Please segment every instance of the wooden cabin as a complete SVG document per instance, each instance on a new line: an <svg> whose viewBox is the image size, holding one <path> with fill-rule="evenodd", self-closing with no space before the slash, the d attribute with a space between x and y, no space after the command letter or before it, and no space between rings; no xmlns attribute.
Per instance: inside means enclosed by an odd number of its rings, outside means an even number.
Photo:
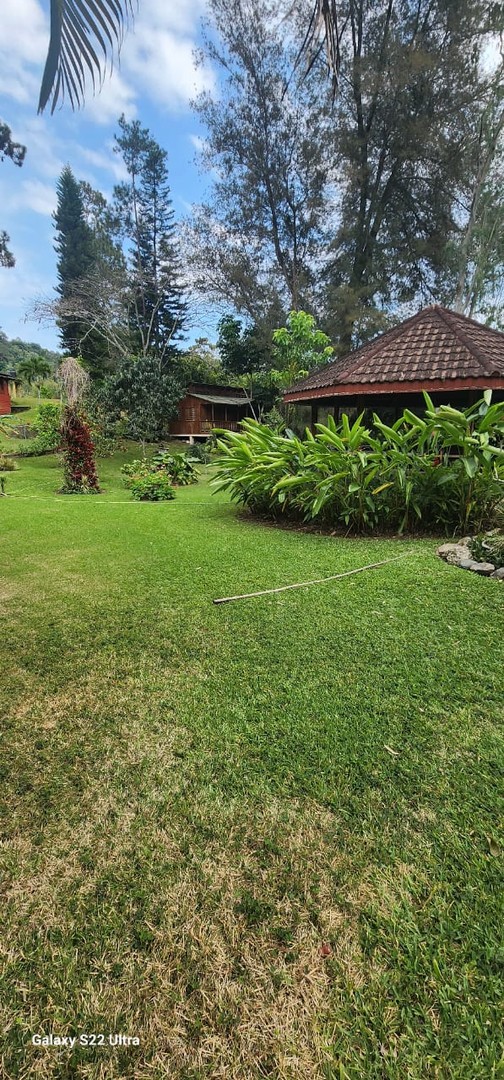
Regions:
<svg viewBox="0 0 504 1080"><path fill-rule="evenodd" d="M238 431L240 421L252 415L250 400L244 390L236 387L207 384L191 384L179 405L178 417L170 422L169 427L170 436L186 439L191 443L196 439L207 438L216 427L231 431Z"/></svg>
<svg viewBox="0 0 504 1080"><path fill-rule="evenodd" d="M406 406L413 411L423 411L426 406L421 392L426 390L436 404L450 404L456 408L466 408L482 397L485 390L491 389L494 401L504 400L504 334L465 316L433 304L389 331L372 340L346 356L323 365L284 393L284 401L298 406L300 422L304 425L326 422L328 413L338 420L342 413L360 413L363 409L377 412L387 423L396 420Z"/></svg>
<svg viewBox="0 0 504 1080"><path fill-rule="evenodd" d="M16 397L17 391L17 387L20 381L16 376L14 372L10 372L0 371L0 416L10 414L12 410L11 403L12 399Z"/></svg>

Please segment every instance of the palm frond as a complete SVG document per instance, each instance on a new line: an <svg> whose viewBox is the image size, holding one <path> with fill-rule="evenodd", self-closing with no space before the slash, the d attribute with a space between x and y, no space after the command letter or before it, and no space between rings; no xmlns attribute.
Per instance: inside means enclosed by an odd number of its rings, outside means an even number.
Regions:
<svg viewBox="0 0 504 1080"><path fill-rule="evenodd" d="M86 84L90 80L94 92L97 83L101 85L107 63L111 64L115 53L119 51L125 29L134 12L135 0L51 0L50 9L51 26L49 47L41 85L38 112L42 113L51 97L51 114L58 104L67 98L73 110L83 104Z"/></svg>
<svg viewBox="0 0 504 1080"><path fill-rule="evenodd" d="M324 49L332 82L333 94L337 92L341 59L340 50L340 44L342 33L338 10L337 0L315 0L309 24L295 63L296 68L303 60L307 63L306 74L308 74Z"/></svg>

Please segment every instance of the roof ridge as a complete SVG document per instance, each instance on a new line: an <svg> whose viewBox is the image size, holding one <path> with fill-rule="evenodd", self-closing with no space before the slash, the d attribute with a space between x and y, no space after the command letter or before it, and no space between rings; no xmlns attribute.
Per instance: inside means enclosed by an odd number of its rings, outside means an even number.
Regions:
<svg viewBox="0 0 504 1080"><path fill-rule="evenodd" d="M387 344L394 341L401 335L405 328L409 327L418 321L428 309L424 308L407 319L379 335L347 355L348 358L352 358L352 362L347 371L351 371L354 365L354 361L358 361L362 356L364 350L371 359L379 349L387 338Z"/></svg>
<svg viewBox="0 0 504 1080"><path fill-rule="evenodd" d="M444 312L458 320L462 320L471 326L497 336L497 337L504 340L504 333L494 327L492 327L480 322L476 319L463 313L450 308L438 304L430 306Z"/></svg>
<svg viewBox="0 0 504 1080"><path fill-rule="evenodd" d="M495 366L488 362L485 356L481 351L479 347L456 323L459 314L451 311L440 306L437 306L437 313L440 318L444 322L459 341L468 351L473 358L482 366L484 373L490 376L495 374ZM479 327L482 325L470 320L475 325Z"/></svg>
<svg viewBox="0 0 504 1080"><path fill-rule="evenodd" d="M386 338L390 341L394 341L395 339L403 329L418 320L428 308L423 308L412 316L402 322L397 324L368 341L340 357L335 357L334 359L311 370L305 378L296 383L290 388L288 392L293 392L298 389L302 389L304 384L320 371L332 369L336 364L341 365L340 370L345 371L345 362L351 358L352 362L351 367L360 358L365 350L371 357L378 347L383 343Z"/></svg>

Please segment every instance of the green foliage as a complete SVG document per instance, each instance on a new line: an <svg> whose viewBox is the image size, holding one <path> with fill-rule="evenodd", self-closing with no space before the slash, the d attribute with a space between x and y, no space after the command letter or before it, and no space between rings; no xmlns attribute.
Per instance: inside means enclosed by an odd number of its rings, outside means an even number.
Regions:
<svg viewBox="0 0 504 1080"><path fill-rule="evenodd" d="M170 453L166 451L159 451L150 459L135 460L124 465L121 470L125 486L132 489L137 481L161 475L169 480L170 484L178 486L185 486L197 482L198 474L194 464L185 453Z"/></svg>
<svg viewBox="0 0 504 1080"><path fill-rule="evenodd" d="M307 431L305 440L288 431L282 435L252 420L243 421L241 434L220 432L218 470L213 486L230 491L231 497L257 512L273 516L284 515L295 520L314 521L358 532L419 530L430 531L479 530L492 523L504 493L504 451L499 444L504 434L504 403L492 405L489 392L482 401L463 412L446 405L435 408L427 395L425 417L418 417L406 409L400 419L390 428L375 415L369 428L362 423L363 413L351 426L346 415L338 426L330 416L327 425L318 424L316 436Z"/></svg>
<svg viewBox="0 0 504 1080"><path fill-rule="evenodd" d="M46 403L40 405L37 409L31 426L36 432L36 437L29 439L18 448L18 454L23 457L30 457L52 452L58 449L61 443L61 426L62 408L60 404Z"/></svg>
<svg viewBox="0 0 504 1080"><path fill-rule="evenodd" d="M107 348L102 334L97 331L94 318L86 314L83 304L75 301L83 282L87 282L98 269L98 253L93 232L86 218L86 210L83 190L69 166L65 166L58 180L57 189L58 200L54 220L56 232L55 247L57 254L58 293L61 301L58 322L62 347L69 354L75 357L81 357L92 377L100 377L108 363Z"/></svg>
<svg viewBox="0 0 504 1080"><path fill-rule="evenodd" d="M303 378L315 367L331 360L334 353L329 337L316 327L316 322L313 316L304 311L290 311L286 322L286 326L273 331L273 364L281 376L281 385L288 386Z"/></svg>
<svg viewBox="0 0 504 1080"><path fill-rule="evenodd" d="M263 369L266 365L266 352L263 344L259 339L254 326L244 326L241 320L231 315L222 317L218 325L218 335L217 346L220 354L225 375L230 376L242 376Z"/></svg>
<svg viewBox="0 0 504 1080"><path fill-rule="evenodd" d="M185 486L189 484L196 483L198 479L198 474L194 464L191 460L189 456L182 452L178 453L170 453L167 451L158 451L151 460L153 468L167 475L174 484L178 486Z"/></svg>
<svg viewBox="0 0 504 1080"><path fill-rule="evenodd" d="M175 491L168 476L162 472L156 471L145 475L133 477L129 485L133 498L138 501L163 501L175 499Z"/></svg>
<svg viewBox="0 0 504 1080"><path fill-rule="evenodd" d="M13 459L0 451L0 472L15 471L18 467Z"/></svg>
<svg viewBox="0 0 504 1080"><path fill-rule="evenodd" d="M48 361L43 357L34 355L23 358L19 364L17 369L17 373L29 387L33 384L37 386L40 397L42 383L51 373L51 367Z"/></svg>
<svg viewBox="0 0 504 1080"><path fill-rule="evenodd" d="M211 344L207 338L199 338L184 352L179 353L178 364L183 375L186 383L222 383L225 379L225 374L223 370L221 357L217 351L217 347Z"/></svg>
<svg viewBox="0 0 504 1080"><path fill-rule="evenodd" d="M494 564L496 568L504 567L504 533L495 531L488 533L479 535L471 539L468 546L473 558L478 561L486 561Z"/></svg>
<svg viewBox="0 0 504 1080"><path fill-rule="evenodd" d="M123 421L123 435L146 442L157 441L167 434L169 420L177 414L178 406L185 390L174 367L154 356L144 356L139 358L123 360L115 373L107 378L94 394L94 400L107 427Z"/></svg>
<svg viewBox="0 0 504 1080"><path fill-rule="evenodd" d="M58 404L48 403L39 405L33 421L33 426L39 437L45 436L54 442L54 449L59 445L59 440L62 411L62 406Z"/></svg>
<svg viewBox="0 0 504 1080"><path fill-rule="evenodd" d="M196 442L191 447L187 454L188 460L197 463L207 464L212 460L213 442L213 437L201 442Z"/></svg>
<svg viewBox="0 0 504 1080"><path fill-rule="evenodd" d="M61 360L61 355L55 351L49 350L35 342L26 342L18 338L9 339L4 331L0 330L0 363L2 369L11 368L17 372L22 360L36 356L46 360L52 372L54 372ZM41 386L41 396L45 392ZM59 390L53 396L58 396Z"/></svg>
<svg viewBox="0 0 504 1080"><path fill-rule="evenodd" d="M0 163L7 157L16 165L20 167L23 163L26 151L26 147L13 141L11 130L5 122L0 121ZM15 264L15 259L7 246L10 238L4 230L0 230L0 267L12 268Z"/></svg>

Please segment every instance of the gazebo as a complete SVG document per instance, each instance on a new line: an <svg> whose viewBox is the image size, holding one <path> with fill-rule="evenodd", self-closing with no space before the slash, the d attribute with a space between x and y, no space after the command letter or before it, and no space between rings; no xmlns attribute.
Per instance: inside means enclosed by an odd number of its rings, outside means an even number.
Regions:
<svg viewBox="0 0 504 1080"><path fill-rule="evenodd" d="M415 411L424 407L423 391L427 391L435 404L448 403L456 407L467 407L481 396L486 389L492 389L494 400L504 400L504 334L456 312L435 305L425 308L409 319L345 356L322 366L284 393L284 402L298 404L305 413L304 420L313 424L331 413L337 420L342 413L367 409L377 412L383 419L392 421L407 407ZM312 415L305 415L308 407Z"/></svg>

